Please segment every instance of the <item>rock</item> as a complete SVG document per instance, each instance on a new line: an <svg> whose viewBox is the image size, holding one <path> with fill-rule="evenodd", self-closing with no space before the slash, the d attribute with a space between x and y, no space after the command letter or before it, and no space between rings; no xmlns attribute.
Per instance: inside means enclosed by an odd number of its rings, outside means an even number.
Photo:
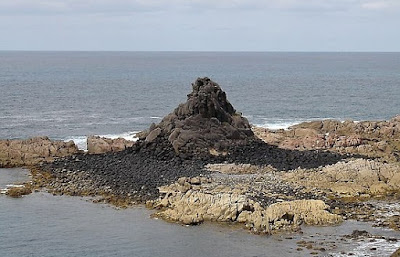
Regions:
<svg viewBox="0 0 400 257"><path fill-rule="evenodd" d="M140 134L139 139L131 148L122 144L124 150L117 152L113 151L98 155L92 155L84 154L58 160L50 164L43 164L40 168L49 173L55 184L48 182L55 192L59 192L61 188L70 194L78 195L96 192L109 190L113 192L115 196L126 198L126 195L138 202L153 201L163 194L163 186L172 183L181 177L186 177L175 186L174 191L184 195L194 192L204 186L200 178L200 185L193 177L211 173L203 168L209 163L231 163L243 164L241 168L231 170L239 175L246 172L250 176L260 167L272 170L290 170L298 168L315 168L323 165L335 163L345 157L339 154L320 151L307 151L287 150L272 146L254 137L248 122L228 101L225 93L218 84L207 78L199 78L192 85L192 90L185 103L181 104L172 112L163 118L159 124L152 124L149 129ZM215 188L215 193L221 194L221 198L241 196L249 190L247 186L259 183L255 181L241 187L227 186L223 184ZM264 207L276 201L269 195L249 195L249 200L256 199L259 204ZM98 143L98 150L89 147L91 152L100 152L109 151L113 142L97 138ZM188 212L189 219L184 222L199 222L210 217L206 215L193 216ZM288 198L282 197L289 192L287 187L281 187L279 191L279 197L288 200L295 198L291 193ZM232 212L219 215L220 219L235 216ZM264 185L268 188L280 184L273 180L271 185ZM169 199L162 202L169 205L174 203ZM81 187L91 189L84 191ZM74 181L70 185L67 181Z"/></svg>
<svg viewBox="0 0 400 257"><path fill-rule="evenodd" d="M176 153L195 154L201 153L208 154L211 148L220 151L233 144L242 144L248 139L254 138L253 133L246 118L236 111L227 99L226 94L219 85L208 78L198 78L192 85L192 91L188 96L186 103L180 104L173 112L168 115L158 124L152 127L145 140L147 142L153 142L156 138L161 136L172 145Z"/></svg>
<svg viewBox="0 0 400 257"><path fill-rule="evenodd" d="M180 178L177 182L168 186L164 186L159 188L162 197L158 200L158 207L162 209L154 215L166 220L178 222L185 224L198 224L204 221L235 222L242 223L253 232L269 234L273 231L282 230L295 230L299 229L299 225L303 223L310 225L320 225L337 224L343 221L339 215L328 213L329 206L322 201L318 200L305 200L285 201L273 204L264 208L257 202L243 194L234 192L228 188L217 187L213 190L209 190L205 187L200 186L196 188L188 182L188 178ZM200 181L196 179L194 182L198 185ZM183 188L183 184L189 186L189 188Z"/></svg>
<svg viewBox="0 0 400 257"><path fill-rule="evenodd" d="M284 175L285 179L308 187L324 189L331 191L341 196L349 196L353 197L365 194L373 196L378 196L390 194L395 191L400 191L400 170L398 165L394 164L379 162L375 160L355 159L354 160L344 161L317 169L311 170L299 169L295 171Z"/></svg>
<svg viewBox="0 0 400 257"><path fill-rule="evenodd" d="M388 121L367 121L359 122L347 121L343 122L332 120L305 122L291 127L287 130L281 130L273 131L260 128L253 128L255 135L268 143L273 144L285 149L296 149L300 150L319 149L323 149L342 153L361 154L370 157L376 157L383 158L385 161L396 162L400 161L400 143L398 138L400 137L400 118L398 116Z"/></svg>
<svg viewBox="0 0 400 257"><path fill-rule="evenodd" d="M162 131L161 128L156 128L154 129L149 133L145 139L146 142L152 142L160 135Z"/></svg>
<svg viewBox="0 0 400 257"><path fill-rule="evenodd" d="M369 237L373 236L367 231L365 230L353 230L352 234L348 235L345 236L348 238L357 239L361 237Z"/></svg>
<svg viewBox="0 0 400 257"><path fill-rule="evenodd" d="M73 141L66 142L55 140L51 140L47 137L37 137L25 140L0 140L0 167L13 167L34 165L44 161L53 161L55 158L69 156L78 153L79 151Z"/></svg>
<svg viewBox="0 0 400 257"><path fill-rule="evenodd" d="M206 164L206 169L213 172L219 172L227 174L250 174L263 173L276 171L277 170L270 166L262 167L257 166L249 164L208 164L207 166Z"/></svg>
<svg viewBox="0 0 400 257"><path fill-rule="evenodd" d="M112 139L96 136L89 136L87 140L87 146L89 155L90 154L100 154L108 152L115 152L122 151L128 148L133 146L135 143L134 141L130 141L123 138Z"/></svg>

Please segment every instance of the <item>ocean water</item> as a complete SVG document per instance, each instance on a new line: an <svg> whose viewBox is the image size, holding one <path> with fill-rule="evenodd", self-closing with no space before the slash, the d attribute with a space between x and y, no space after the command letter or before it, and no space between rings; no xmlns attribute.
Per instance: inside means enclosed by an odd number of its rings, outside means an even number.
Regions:
<svg viewBox="0 0 400 257"><path fill-rule="evenodd" d="M350 256L361 257L388 256L400 246L400 233L373 227L369 224L355 221L347 221L338 226L328 227L302 227L303 233L286 234L269 236L253 235L238 227L212 223L206 223L199 226L189 227L150 218L152 211L139 206L127 209L118 210L108 205L91 203L88 198L61 196L54 196L43 192L39 192L17 199L0 195L0 257L59 257L88 256L93 257L126 256L151 257L159 256L166 257L184 257L188 256L199 257L207 256L224 257L240 256L247 257L273 257L277 256L288 257L303 257L310 256L311 252L318 252L317 256L330 256L335 257ZM349 235L355 229L368 231L372 234L397 239L398 242L389 242L383 239L372 241L343 239L343 235ZM0 169L0 181L11 183L15 173L26 174L23 170ZM299 252L297 242L304 241L314 241L314 245L326 248L324 252L304 248ZM333 244L338 247L332 248Z"/></svg>
<svg viewBox="0 0 400 257"><path fill-rule="evenodd" d="M170 112L180 103L186 101L186 95L191 92L191 83L198 77L208 76L219 84L227 93L228 98L235 108L246 116L252 124L272 128L283 128L303 121L326 118L359 120L388 119L400 113L398 102L400 98L400 53L300 53L190 52L0 52L0 138L25 138L44 134L55 139L74 139L82 143L87 135L119 135L130 138L138 131L148 128L152 122L158 123L161 118Z"/></svg>
<svg viewBox="0 0 400 257"><path fill-rule="evenodd" d="M400 113L400 53L239 53L217 52L0 52L0 138L7 139L46 135L53 139L74 140L84 150L86 135L102 135L113 138L119 136L134 140L135 132L148 128L151 123L158 122L184 100L191 89L191 83L198 77L208 76L219 84L227 93L228 98L235 108L246 116L252 124L272 128L284 128L303 121L327 118L361 120L389 119ZM57 197L43 193L36 193L19 199L12 199L0 194L0 256L175 256L309 256L310 251L297 251L295 242L307 238L327 238L333 241L339 241L341 235L348 234L354 229L364 229L388 236L399 237L399 233L370 227L369 223L347 222L340 226L322 228L304 227L304 234L290 235L295 239L287 239L283 236L255 236L236 228L207 224L197 227L184 227L149 218L150 211L140 208L117 210L107 205L93 204L81 198ZM399 243L371 242L349 242L331 253L322 253L318 256L341 256L340 251L351 252L358 256L371 256L370 247L377 247L379 256L386 256L397 247ZM20 169L0 169L0 188L27 178L27 172Z"/></svg>

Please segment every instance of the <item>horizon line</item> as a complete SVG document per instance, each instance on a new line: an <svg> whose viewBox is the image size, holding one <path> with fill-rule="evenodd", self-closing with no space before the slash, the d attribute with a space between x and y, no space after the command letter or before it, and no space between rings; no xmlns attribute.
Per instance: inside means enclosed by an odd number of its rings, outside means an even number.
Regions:
<svg viewBox="0 0 400 257"><path fill-rule="evenodd" d="M175 53L173 52L180 53L188 52L197 53L238 53L400 53L400 51L353 51L355 50L349 51L345 50L341 51L336 50L334 51L316 51L312 50L310 51L302 51L280 50L268 50L262 51L264 50L11 50L7 49L5 50L0 49L0 52L147 52L152 53L150 52L157 53Z"/></svg>

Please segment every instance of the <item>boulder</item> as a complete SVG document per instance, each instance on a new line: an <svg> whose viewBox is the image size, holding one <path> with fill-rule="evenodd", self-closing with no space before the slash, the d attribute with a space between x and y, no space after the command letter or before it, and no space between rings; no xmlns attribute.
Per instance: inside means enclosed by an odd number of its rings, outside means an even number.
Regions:
<svg viewBox="0 0 400 257"><path fill-rule="evenodd" d="M146 142L152 142L161 134L162 130L160 128L156 128L154 129L149 133L145 139Z"/></svg>
<svg viewBox="0 0 400 257"><path fill-rule="evenodd" d="M89 136L87 140L87 146L89 155L90 154L99 154L109 152L115 152L122 151L128 148L133 146L135 143L134 141L130 141L123 138L112 139L96 136Z"/></svg>

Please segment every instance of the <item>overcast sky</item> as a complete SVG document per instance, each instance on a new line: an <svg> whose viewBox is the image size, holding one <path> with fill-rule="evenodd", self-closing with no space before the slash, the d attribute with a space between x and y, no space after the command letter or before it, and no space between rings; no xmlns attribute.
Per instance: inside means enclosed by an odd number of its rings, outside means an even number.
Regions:
<svg viewBox="0 0 400 257"><path fill-rule="evenodd" d="M346 51L400 51L400 0L163 0L0 0L0 50L105 50L128 51Z"/></svg>

